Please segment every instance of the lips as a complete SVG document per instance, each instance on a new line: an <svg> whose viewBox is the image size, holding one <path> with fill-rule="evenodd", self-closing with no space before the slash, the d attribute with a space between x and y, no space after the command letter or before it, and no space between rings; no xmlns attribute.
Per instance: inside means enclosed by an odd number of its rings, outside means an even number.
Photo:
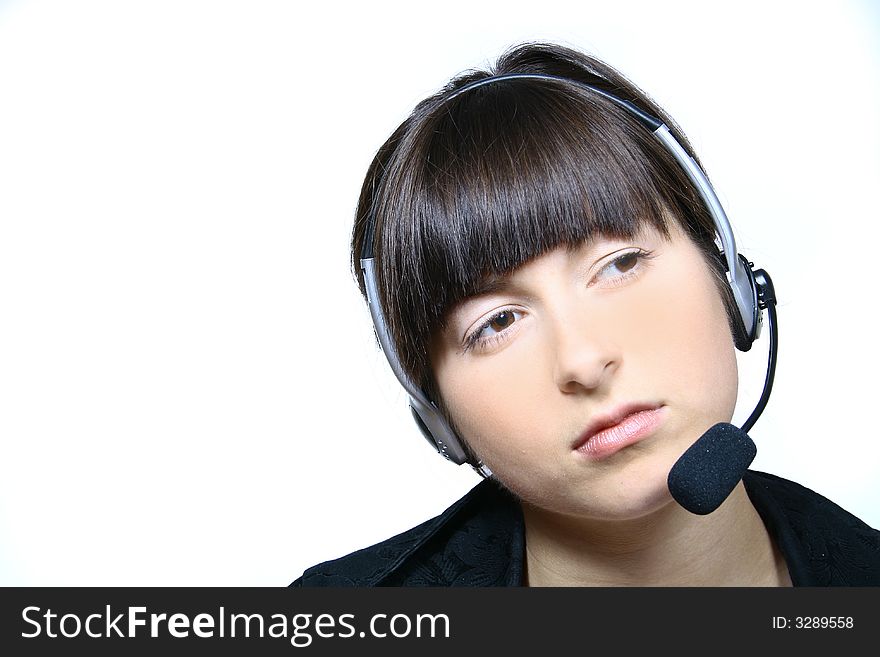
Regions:
<svg viewBox="0 0 880 657"><path fill-rule="evenodd" d="M618 424L631 415L641 411L654 410L660 408L663 404L646 402L632 402L618 406L607 412L597 414L588 425L586 429L579 437L573 446L575 450L581 447L597 434L602 431Z"/></svg>

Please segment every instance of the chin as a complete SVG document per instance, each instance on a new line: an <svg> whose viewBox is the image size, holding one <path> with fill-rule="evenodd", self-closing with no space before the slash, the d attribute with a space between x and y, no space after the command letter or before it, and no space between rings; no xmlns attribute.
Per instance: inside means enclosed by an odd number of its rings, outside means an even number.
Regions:
<svg viewBox="0 0 880 657"><path fill-rule="evenodd" d="M657 476L636 479L620 476L584 484L574 489L566 490L558 485L550 489L517 489L509 487L512 492L532 507L563 516L607 522L636 520L653 514L675 503L668 489L665 472Z"/></svg>
<svg viewBox="0 0 880 657"><path fill-rule="evenodd" d="M604 508L598 514L610 520L634 520L654 513L675 502L667 485L668 472L675 460L673 456L667 465L667 459L658 458L641 460L630 465L600 484L603 490L594 490L593 501Z"/></svg>
<svg viewBox="0 0 880 657"><path fill-rule="evenodd" d="M624 499L619 500L609 515L618 520L635 520L655 513L675 502L669 490L665 480L661 484L653 487L646 487L637 492L635 491Z"/></svg>
<svg viewBox="0 0 880 657"><path fill-rule="evenodd" d="M517 497L531 506L562 515L610 521L634 520L654 513L675 502L668 488L667 482L669 471L679 456L677 444L671 441L664 443L642 444L640 449L629 451L624 460L617 462L613 468L588 474L581 471L582 478L578 480L577 475L564 477L547 473L536 473L530 478L519 476L521 471L517 469L517 476L507 477L506 469L495 470L496 479Z"/></svg>

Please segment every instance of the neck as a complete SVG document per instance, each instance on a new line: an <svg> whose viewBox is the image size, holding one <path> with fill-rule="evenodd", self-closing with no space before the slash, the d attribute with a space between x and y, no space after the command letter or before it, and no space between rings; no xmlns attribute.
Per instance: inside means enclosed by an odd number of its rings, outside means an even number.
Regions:
<svg viewBox="0 0 880 657"><path fill-rule="evenodd" d="M528 586L791 586L787 568L783 558L740 482L724 503L712 513L705 516L691 514L673 501L647 516L635 519L614 521L574 518L550 513L523 503L526 541L526 570Z"/></svg>

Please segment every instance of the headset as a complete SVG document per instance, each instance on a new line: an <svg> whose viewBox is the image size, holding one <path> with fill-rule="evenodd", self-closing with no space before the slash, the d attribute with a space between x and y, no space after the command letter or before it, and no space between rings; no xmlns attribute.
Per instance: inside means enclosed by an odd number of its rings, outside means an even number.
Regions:
<svg viewBox="0 0 880 657"><path fill-rule="evenodd" d="M695 187L713 220L725 260L728 280L736 305L734 338L735 346L742 352L748 351L761 334L763 322L761 310L768 309L770 321L770 350L768 368L762 395L757 406L741 429L746 432L754 425L767 403L774 379L778 345L775 304L776 298L772 281L764 269L753 270L754 264L737 252L731 226L714 190L700 167L675 138L663 122L630 102L592 85L566 77L535 73L510 73L482 78L462 86L443 100L444 104L473 89L510 80L541 80L583 88L607 99L633 116L649 131L676 160ZM378 290L373 246L375 226L374 208L377 204L374 199L368 214L360 258L369 309L378 341L395 375L408 394L411 412L424 437L444 457L457 464L469 463L482 477L492 477L492 472L486 465L469 455L463 443L435 405L418 385L404 372L389 332L382 310ZM383 180L378 187L381 194Z"/></svg>

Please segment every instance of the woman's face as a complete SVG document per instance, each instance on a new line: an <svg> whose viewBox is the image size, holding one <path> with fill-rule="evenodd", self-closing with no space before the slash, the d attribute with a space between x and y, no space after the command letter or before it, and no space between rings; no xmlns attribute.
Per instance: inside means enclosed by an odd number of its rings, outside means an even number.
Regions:
<svg viewBox="0 0 880 657"><path fill-rule="evenodd" d="M492 284L484 294L467 299L452 310L446 329L431 342L431 358L438 386L464 440L504 485L529 504L552 512L597 519L636 519L672 501L666 483L668 472L682 453L714 423L731 421L737 397L737 362L725 309L702 254L673 220L671 242L649 225L632 241L600 237L572 251L563 246L528 262ZM661 406L657 427L644 438L609 454L590 454L576 448L593 418L632 402Z"/></svg>

